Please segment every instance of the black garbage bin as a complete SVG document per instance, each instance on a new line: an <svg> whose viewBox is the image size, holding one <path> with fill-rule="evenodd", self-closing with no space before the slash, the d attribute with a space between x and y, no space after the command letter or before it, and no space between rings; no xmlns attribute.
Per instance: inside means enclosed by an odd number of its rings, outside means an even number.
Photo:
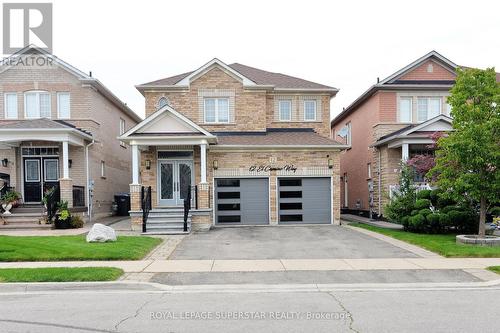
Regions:
<svg viewBox="0 0 500 333"><path fill-rule="evenodd" d="M120 216L127 216L129 215L130 205L130 194L128 193L117 193L119 194L115 194L114 198L117 205L117 215Z"/></svg>

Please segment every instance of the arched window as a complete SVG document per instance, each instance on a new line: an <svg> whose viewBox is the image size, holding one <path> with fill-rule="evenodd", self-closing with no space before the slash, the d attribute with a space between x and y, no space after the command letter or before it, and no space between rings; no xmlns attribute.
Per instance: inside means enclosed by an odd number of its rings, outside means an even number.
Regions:
<svg viewBox="0 0 500 333"><path fill-rule="evenodd" d="M157 109L163 108L165 106L169 104L169 102L167 98L165 97L161 97L158 101L157 105Z"/></svg>

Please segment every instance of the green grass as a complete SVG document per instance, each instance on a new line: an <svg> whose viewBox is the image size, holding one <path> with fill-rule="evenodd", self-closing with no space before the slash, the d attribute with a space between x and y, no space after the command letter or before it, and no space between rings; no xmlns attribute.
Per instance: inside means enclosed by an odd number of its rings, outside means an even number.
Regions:
<svg viewBox="0 0 500 333"><path fill-rule="evenodd" d="M491 267L487 267L487 269L495 273L500 274L500 266L489 266Z"/></svg>
<svg viewBox="0 0 500 333"><path fill-rule="evenodd" d="M89 267L67 268L57 268L18 268L0 269L0 282L68 282L91 281L113 281L118 279L123 273L122 269L110 267Z"/></svg>
<svg viewBox="0 0 500 333"><path fill-rule="evenodd" d="M76 236L0 236L0 261L6 262L19 261L60 261L83 260L137 260L141 259L160 243L162 239L142 236L120 236L116 242L98 243L87 243L83 234Z"/></svg>
<svg viewBox="0 0 500 333"><path fill-rule="evenodd" d="M399 240L413 244L446 257L500 257L500 247L477 246L473 245L456 244L455 235L453 234L420 234L407 232L400 230L387 229L375 226L358 223L352 223L349 225L362 228L389 236Z"/></svg>

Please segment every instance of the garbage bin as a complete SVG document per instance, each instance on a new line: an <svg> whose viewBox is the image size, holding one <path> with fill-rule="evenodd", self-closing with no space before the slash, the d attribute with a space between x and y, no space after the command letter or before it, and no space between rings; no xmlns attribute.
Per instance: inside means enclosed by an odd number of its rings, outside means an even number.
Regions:
<svg viewBox="0 0 500 333"><path fill-rule="evenodd" d="M119 194L115 194L114 198L117 205L117 216L127 216L129 215L130 205L130 194L128 193L117 193Z"/></svg>

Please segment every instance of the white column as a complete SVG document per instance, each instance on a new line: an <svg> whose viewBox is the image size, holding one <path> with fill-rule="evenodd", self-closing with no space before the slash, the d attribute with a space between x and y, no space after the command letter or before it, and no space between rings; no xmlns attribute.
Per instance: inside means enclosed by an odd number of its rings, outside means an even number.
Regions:
<svg viewBox="0 0 500 333"><path fill-rule="evenodd" d="M63 152L63 179L69 179L69 148L68 141L64 141L62 142Z"/></svg>
<svg viewBox="0 0 500 333"><path fill-rule="evenodd" d="M207 144L201 144L200 147L201 172L200 171L201 179L201 183L205 183L207 182L206 175L206 171L207 167L206 162L206 154Z"/></svg>
<svg viewBox="0 0 500 333"><path fill-rule="evenodd" d="M409 144L405 143L403 144L402 145L402 161L405 162L409 159Z"/></svg>
<svg viewBox="0 0 500 333"><path fill-rule="evenodd" d="M139 164L140 160L139 156L139 150L137 145L132 145L132 184L137 185L139 184Z"/></svg>

